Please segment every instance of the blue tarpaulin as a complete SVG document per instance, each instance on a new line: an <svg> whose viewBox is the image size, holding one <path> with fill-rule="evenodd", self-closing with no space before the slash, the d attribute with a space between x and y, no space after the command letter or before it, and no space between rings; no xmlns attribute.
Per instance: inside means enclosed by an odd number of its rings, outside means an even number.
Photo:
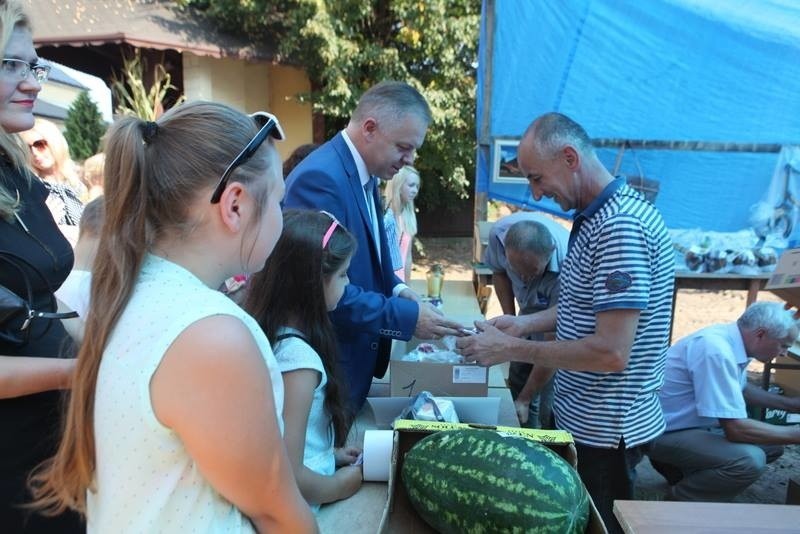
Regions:
<svg viewBox="0 0 800 534"><path fill-rule="evenodd" d="M484 0L481 30L478 81L478 140L477 191L498 199L563 215L552 201L534 202L523 179L504 180L504 163L514 157L513 143L536 116L549 111L560 111L582 124L592 138L773 144L800 144L800 2L793 0L726 1L710 0L651 0L646 2L605 0L569 0L554 2L511 0ZM718 231L734 231L747 227L750 207L768 193L778 157L773 153L626 149L619 174L643 175L661 184L656 203L670 228L699 228ZM606 147L597 151L608 168L613 169L618 150Z"/></svg>

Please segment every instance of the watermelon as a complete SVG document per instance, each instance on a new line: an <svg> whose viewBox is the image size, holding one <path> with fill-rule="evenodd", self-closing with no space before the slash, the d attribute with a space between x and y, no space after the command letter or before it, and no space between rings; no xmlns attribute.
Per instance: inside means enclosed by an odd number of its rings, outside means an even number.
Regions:
<svg viewBox="0 0 800 534"><path fill-rule="evenodd" d="M406 492L414 508L424 521L441 533L568 533L583 534L588 523L590 510L588 494L574 468L554 452L539 443L520 437L504 435L492 430L461 429L437 432L425 437L412 447L404 458L401 475Z"/></svg>

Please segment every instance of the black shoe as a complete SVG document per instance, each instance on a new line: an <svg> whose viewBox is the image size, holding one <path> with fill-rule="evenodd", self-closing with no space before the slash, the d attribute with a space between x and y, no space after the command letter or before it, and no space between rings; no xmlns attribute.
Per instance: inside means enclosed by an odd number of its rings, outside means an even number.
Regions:
<svg viewBox="0 0 800 534"><path fill-rule="evenodd" d="M657 472L664 477L669 485L672 486L678 483L683 478L683 474L679 468L671 464L661 463L650 458L650 463Z"/></svg>

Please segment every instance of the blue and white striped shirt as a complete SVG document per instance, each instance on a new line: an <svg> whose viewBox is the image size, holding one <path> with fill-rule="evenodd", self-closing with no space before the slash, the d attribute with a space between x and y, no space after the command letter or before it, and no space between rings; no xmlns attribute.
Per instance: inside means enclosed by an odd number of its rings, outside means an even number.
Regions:
<svg viewBox="0 0 800 534"><path fill-rule="evenodd" d="M570 239L570 248L561 270L561 291L558 303L557 340L576 340L594 334L597 313L617 309L641 309L638 325L627 368L621 372L582 372L559 370L557 374L555 412L558 426L572 433L577 443L602 448L616 448L623 437L626 447L633 447L652 440L664 431L665 424L657 394L663 382L671 314L674 279L674 252L663 219L657 210L639 194L625 184L623 179L617 179L608 185L590 205L576 216Z"/></svg>

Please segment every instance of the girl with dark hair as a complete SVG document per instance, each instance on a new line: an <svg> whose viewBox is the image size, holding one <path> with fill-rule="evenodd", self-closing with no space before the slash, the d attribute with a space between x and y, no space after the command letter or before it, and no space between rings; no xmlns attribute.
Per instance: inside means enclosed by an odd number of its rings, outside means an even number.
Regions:
<svg viewBox="0 0 800 534"><path fill-rule="evenodd" d="M56 454L32 479L37 507L54 514L69 508L85 513L89 532L316 532L314 517L297 488L281 435L282 381L271 347L256 321L215 289L230 275L262 269L282 230L280 203L284 187L275 140L284 138L276 118L263 114L249 117L223 104L194 102L174 107L153 123L129 116L118 120L108 134L105 169L105 215L92 273L90 306L73 382L63 438Z"/></svg>
<svg viewBox="0 0 800 534"><path fill-rule="evenodd" d="M285 392L284 414L285 428L284 438L301 494L318 510L318 505L346 498L358 491L362 480L361 466L352 465L361 451L354 447L344 447L351 418L346 409L336 362L336 337L328 313L335 309L349 281L347 273L356 245L354 237L330 215L324 212L289 210L284 214L284 231L264 269L251 278L245 308L254 316L274 345L275 354L283 376Z"/></svg>

